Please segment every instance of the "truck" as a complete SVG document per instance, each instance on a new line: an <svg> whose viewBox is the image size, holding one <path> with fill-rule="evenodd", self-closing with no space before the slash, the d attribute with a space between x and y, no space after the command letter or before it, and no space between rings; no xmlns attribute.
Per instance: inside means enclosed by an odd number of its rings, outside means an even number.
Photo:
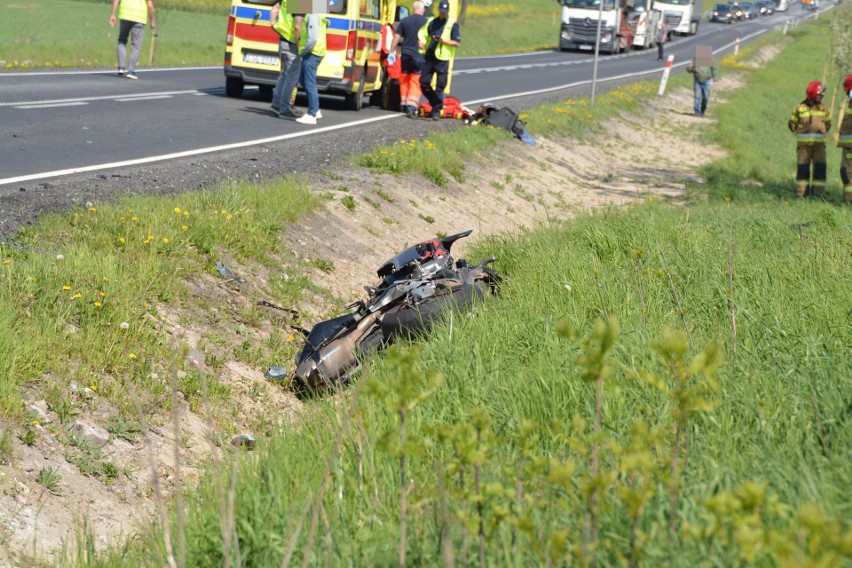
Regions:
<svg viewBox="0 0 852 568"><path fill-rule="evenodd" d="M635 32L633 46L643 49L654 47L656 43L657 32L662 16L662 12L656 8L656 3L652 0L634 0L633 11L630 18L635 19Z"/></svg>
<svg viewBox="0 0 852 568"><path fill-rule="evenodd" d="M327 38L327 50L317 70L317 81L320 94L343 95L346 107L352 110L360 110L366 100L377 100L384 106L389 101L386 59L393 34L393 23L409 13L412 0L328 0L329 12L323 15L328 21ZM279 36L271 27L270 12L278 0L232 0L227 27L224 63L226 96L240 98L246 85L257 85L262 93L271 94L280 73ZM458 13L458 0L449 0L453 20ZM289 5L295 5L298 0L290 0Z"/></svg>
<svg viewBox="0 0 852 568"><path fill-rule="evenodd" d="M633 13L632 3L627 0L560 0L562 8L562 18L559 42L560 51L573 49L594 51L598 30L598 21L600 15L600 40L599 51L614 54L631 49L634 42L636 19L631 17Z"/></svg>
<svg viewBox="0 0 852 568"><path fill-rule="evenodd" d="M670 34L689 35L694 35L697 33L700 21L703 14L702 5L702 0L655 0L654 7L661 11Z"/></svg>

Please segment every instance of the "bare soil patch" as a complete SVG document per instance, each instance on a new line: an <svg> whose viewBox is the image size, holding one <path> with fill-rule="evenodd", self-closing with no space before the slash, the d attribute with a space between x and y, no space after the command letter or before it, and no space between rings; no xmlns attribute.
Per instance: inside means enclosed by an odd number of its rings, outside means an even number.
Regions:
<svg viewBox="0 0 852 568"><path fill-rule="evenodd" d="M228 399L209 412L187 393L178 393L179 429L176 435L168 411L147 419L148 433L130 441L108 432L101 448L83 454L117 466L116 476L95 475L68 459L80 449L67 447L67 431L80 419L93 428L93 445L119 411L113 403L82 385L69 384L68 396L77 415L60 420L57 413L46 409L42 385L29 393L30 405L39 418L36 443L28 447L15 435L13 462L0 465L0 565L32 565L36 560L53 564L65 543L72 543L85 519L98 550L138 532L141 523L157 514L153 472L166 499L179 486L194 486L233 436L245 433L257 437L265 435L279 420L297 420L303 405L290 392L263 378L264 369L233 359L233 345L260 343L268 339L270 327L287 325L290 315L271 307L262 312L272 326L254 327L245 317L267 295L269 269L227 263L243 280L238 284L204 274L188 284L191 299L181 306L160 309L153 323L187 354L189 364L209 373L231 390ZM466 165L465 180L439 187L416 175L395 177L352 168L345 169L347 192L324 204L319 210L296 223L282 238L294 259L322 260L334 264L330 273L317 268L309 277L337 298L336 302L321 294L309 295L304 305L286 307L300 310L304 327L310 327L336 305L363 297L362 286L375 283L375 268L402 247L436 235L474 229L474 237L497 233L517 233L549 221L568 219L579 212L655 199L679 201L687 182L699 181L697 167L724 155L697 139L702 125L713 119L692 117L692 92L677 88L664 97L650 101L646 112L613 120L605 127L610 136L604 141L540 139L534 148L515 141L498 146L490 155ZM728 75L713 89L713 106L741 81ZM51 492L35 479L46 469L61 478ZM333 191L336 181L319 175L312 181L315 191ZM152 374L149 380L169 382L173 375L167 370ZM352 212L339 201L342 195L352 196L358 204ZM214 345L204 339L214 332L223 345ZM175 447L180 448L180 467L176 466ZM458 256L466 255L463 240L459 245Z"/></svg>

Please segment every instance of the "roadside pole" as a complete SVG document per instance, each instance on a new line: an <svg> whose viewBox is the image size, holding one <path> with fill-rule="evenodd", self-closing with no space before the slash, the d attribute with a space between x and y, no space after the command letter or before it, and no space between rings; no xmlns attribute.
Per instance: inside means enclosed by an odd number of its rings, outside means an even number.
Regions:
<svg viewBox="0 0 852 568"><path fill-rule="evenodd" d="M737 38L735 43L734 52L735 57L738 56L740 45L740 38Z"/></svg>
<svg viewBox="0 0 852 568"><path fill-rule="evenodd" d="M602 25L603 0L600 0L597 28L593 68L593 75L591 88L590 105L593 106L595 102L596 82L599 56ZM613 41L616 41L617 37L613 37Z"/></svg>
<svg viewBox="0 0 852 568"><path fill-rule="evenodd" d="M661 96L664 94L665 88L672 68L674 56L673 54L668 55L658 92L658 95Z"/></svg>

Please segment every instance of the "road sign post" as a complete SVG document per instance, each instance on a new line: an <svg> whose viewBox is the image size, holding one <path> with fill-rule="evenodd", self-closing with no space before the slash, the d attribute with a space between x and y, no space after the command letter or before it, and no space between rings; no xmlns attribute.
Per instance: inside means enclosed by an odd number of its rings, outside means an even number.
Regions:
<svg viewBox="0 0 852 568"><path fill-rule="evenodd" d="M663 96L667 82L672 68L674 55L669 54L664 69L658 93L659 96Z"/></svg>

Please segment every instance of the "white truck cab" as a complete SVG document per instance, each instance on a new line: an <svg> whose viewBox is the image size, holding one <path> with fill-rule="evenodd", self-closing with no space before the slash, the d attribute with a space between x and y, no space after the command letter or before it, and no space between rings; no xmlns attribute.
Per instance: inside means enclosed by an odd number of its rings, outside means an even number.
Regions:
<svg viewBox="0 0 852 568"><path fill-rule="evenodd" d="M698 32L699 23L703 13L702 8L702 0L655 0L655 8L661 11L665 22L670 33L674 33L682 35L694 35Z"/></svg>

